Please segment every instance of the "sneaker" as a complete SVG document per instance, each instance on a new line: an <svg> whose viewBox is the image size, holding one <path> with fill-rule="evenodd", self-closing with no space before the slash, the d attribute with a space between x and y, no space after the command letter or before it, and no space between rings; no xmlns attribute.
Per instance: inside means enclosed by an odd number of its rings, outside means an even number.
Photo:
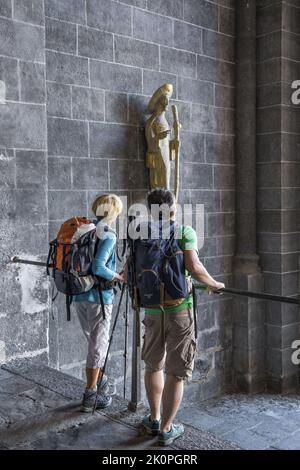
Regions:
<svg viewBox="0 0 300 470"><path fill-rule="evenodd" d="M99 390L100 393L102 394L111 396L116 394L116 388L115 384L109 383L108 378L106 375L104 375L102 381L101 386ZM100 380L98 380L97 386L99 386Z"/></svg>
<svg viewBox="0 0 300 470"><path fill-rule="evenodd" d="M145 433L148 435L150 435L154 436L158 435L160 428L160 424L161 420L151 420L150 415L144 417L141 424L141 432L142 434Z"/></svg>
<svg viewBox="0 0 300 470"><path fill-rule="evenodd" d="M93 390L86 390L83 396L83 400L81 406L81 411L86 412L92 412L94 408L95 401L97 392ZM96 409L102 409L106 408L110 405L112 401L112 397L104 394L100 392L97 398L97 402Z"/></svg>
<svg viewBox="0 0 300 470"><path fill-rule="evenodd" d="M158 442L159 444L164 446L169 445L176 439L180 437L184 433L184 429L183 425L179 424L176 425L172 424L172 426L169 432L159 432L158 437Z"/></svg>

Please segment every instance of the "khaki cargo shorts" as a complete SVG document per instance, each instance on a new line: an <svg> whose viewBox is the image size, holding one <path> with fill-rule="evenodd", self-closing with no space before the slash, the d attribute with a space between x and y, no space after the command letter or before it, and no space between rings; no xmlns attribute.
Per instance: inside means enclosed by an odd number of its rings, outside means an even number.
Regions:
<svg viewBox="0 0 300 470"><path fill-rule="evenodd" d="M162 327L161 314L145 314L144 322L145 330L144 341L142 351L142 358L148 371L157 371L165 369L166 374L174 376L181 379L187 379L191 378L194 364L194 359L196 348L193 316L191 309L173 313L165 313L165 340L163 345L161 333Z"/></svg>

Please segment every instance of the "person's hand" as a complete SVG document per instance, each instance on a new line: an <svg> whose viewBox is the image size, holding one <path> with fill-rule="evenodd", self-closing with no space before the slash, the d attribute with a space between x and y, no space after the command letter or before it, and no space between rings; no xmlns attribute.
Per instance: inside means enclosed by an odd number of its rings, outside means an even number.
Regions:
<svg viewBox="0 0 300 470"><path fill-rule="evenodd" d="M158 133L158 139L160 140L164 139L169 135L171 131L169 130L168 130Z"/></svg>
<svg viewBox="0 0 300 470"><path fill-rule="evenodd" d="M217 282L216 280L215 286L208 286L208 293L210 294L214 293L219 294L221 294L220 290L224 288L225 288L225 284L221 282Z"/></svg>
<svg viewBox="0 0 300 470"><path fill-rule="evenodd" d="M126 281L123 270L122 272L118 273L115 274L114 279L115 280L122 283L125 283Z"/></svg>

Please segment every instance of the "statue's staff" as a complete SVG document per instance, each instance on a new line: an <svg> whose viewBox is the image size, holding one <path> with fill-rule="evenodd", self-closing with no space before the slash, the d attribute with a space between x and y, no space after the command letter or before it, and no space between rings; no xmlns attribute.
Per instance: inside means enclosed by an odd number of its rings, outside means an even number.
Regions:
<svg viewBox="0 0 300 470"><path fill-rule="evenodd" d="M175 199L177 202L178 198L180 178L180 163L179 159L180 155L180 144L181 146L180 137L180 130L182 126L181 125L178 118L178 110L176 105L172 105L173 120L174 138L171 142L172 148L172 156L175 156L175 164L174 185L174 189Z"/></svg>

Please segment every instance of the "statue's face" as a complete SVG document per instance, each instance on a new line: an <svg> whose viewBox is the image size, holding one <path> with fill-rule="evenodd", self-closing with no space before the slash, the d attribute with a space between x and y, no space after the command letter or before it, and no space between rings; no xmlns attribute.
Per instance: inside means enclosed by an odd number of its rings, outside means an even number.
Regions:
<svg viewBox="0 0 300 470"><path fill-rule="evenodd" d="M169 103L169 101L168 97L164 96L161 99L160 104L161 110L164 111L162 112L167 111Z"/></svg>

